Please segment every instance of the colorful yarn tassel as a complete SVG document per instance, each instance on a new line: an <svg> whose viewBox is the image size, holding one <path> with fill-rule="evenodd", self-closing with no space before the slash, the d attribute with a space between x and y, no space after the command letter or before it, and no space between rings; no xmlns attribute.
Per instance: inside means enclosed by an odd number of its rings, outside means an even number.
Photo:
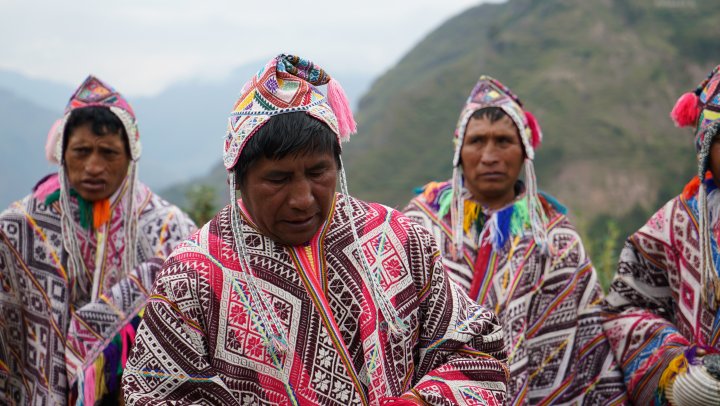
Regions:
<svg viewBox="0 0 720 406"><path fill-rule="evenodd" d="M482 210L480 204L474 201L470 200L465 200L464 205L463 228L465 232L469 234L472 226L476 225L479 217Z"/></svg>
<svg viewBox="0 0 720 406"><path fill-rule="evenodd" d="M531 144L533 149L537 149L541 145L543 137L541 129L538 122L532 113L526 110L525 113L527 124L531 131L532 138L531 139Z"/></svg>
<svg viewBox="0 0 720 406"><path fill-rule="evenodd" d="M687 183L683 189L682 196L686 201L692 198L697 195L699 189L700 183L699 177L695 176ZM710 171L707 171L705 175L705 180L712 179L713 175Z"/></svg>
<svg viewBox="0 0 720 406"><path fill-rule="evenodd" d="M677 127L683 127L694 126L697 121L700 111L700 105L698 96L693 92L689 92L684 94L678 99L671 112L670 116Z"/></svg>
<svg viewBox="0 0 720 406"><path fill-rule="evenodd" d="M88 368L87 368L84 374L83 392L84 404L89 405L95 405L95 364L93 364Z"/></svg>
<svg viewBox="0 0 720 406"><path fill-rule="evenodd" d="M330 105L337 119L338 123L341 141L345 141L349 140L351 134L357 133L357 128L349 102L345 93L339 82L333 78L328 81L327 88L327 97Z"/></svg>
<svg viewBox="0 0 720 406"><path fill-rule="evenodd" d="M447 215L450 211L453 196L451 187L448 188L442 191L437 198L438 214L439 217L442 218Z"/></svg>
<svg viewBox="0 0 720 406"><path fill-rule="evenodd" d="M92 213L93 217L93 223L94 229L99 229L103 225L109 222L111 215L111 207L109 199L104 199L93 202L93 209Z"/></svg>

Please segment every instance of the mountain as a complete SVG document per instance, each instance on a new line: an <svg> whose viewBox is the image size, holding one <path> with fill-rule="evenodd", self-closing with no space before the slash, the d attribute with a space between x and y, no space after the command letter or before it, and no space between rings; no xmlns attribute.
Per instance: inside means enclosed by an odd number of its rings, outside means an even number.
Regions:
<svg viewBox="0 0 720 406"><path fill-rule="evenodd" d="M265 61L257 61L238 67L225 77L211 80L189 80L172 85L157 95L146 97L126 95L137 115L143 149L139 167L140 179L157 191L205 174L221 161L222 145L228 113L239 95L241 87ZM0 152L0 208L25 195L40 177L54 168L44 161L44 146L46 134L54 120L60 117L65 106L74 89L48 80L30 78L12 71L0 70L0 141L5 145ZM337 77L345 83L348 97L356 101L370 84L371 77L367 75L339 72ZM171 200L175 197L182 201L184 193L169 196ZM113 85L109 78L100 78Z"/></svg>
<svg viewBox="0 0 720 406"><path fill-rule="evenodd" d="M343 148L350 192L358 197L402 208L413 195L413 189L430 181L450 178L453 133L460 109L480 74L493 75L514 90L538 119L546 136L535 160L539 185L565 203L587 241L586 245L602 260L597 262L611 272L622 240L645 221L651 212L678 193L695 172L696 163L691 132L674 128L668 114L678 96L694 88L720 60L717 18L720 14L720 2L709 0L513 0L500 4L483 4L470 9L445 22L408 52L396 65L376 80L360 101L356 116L360 132ZM201 181L211 182L217 190L223 190L223 172L217 168Z"/></svg>
<svg viewBox="0 0 720 406"><path fill-rule="evenodd" d="M0 149L0 211L4 210L10 203L28 194L35 183L43 176L53 171L53 167L46 161L44 154L44 147L48 130L56 118L58 113L52 111L19 97L13 92L0 88L0 137L4 146Z"/></svg>
<svg viewBox="0 0 720 406"><path fill-rule="evenodd" d="M720 31L714 21L720 10L720 2L705 1L695 7L671 8L662 4L696 4L692 2L544 0L514 0L507 3L480 5L446 22L409 52L395 67L377 80L361 102L358 116L361 132L346 148L351 186L363 197L401 207L411 196L412 188L430 181L449 177L453 132L461 106L480 73L495 76L516 92L543 126L545 138L537 158L539 186L553 193L572 208L583 213L623 215L637 206L649 208L681 189L683 181L693 174L694 158L691 135L674 128L668 114L677 96L693 87L713 67L720 48L714 38Z"/></svg>
<svg viewBox="0 0 720 406"><path fill-rule="evenodd" d="M29 77L19 73L6 69L0 69L0 88L12 93L38 106L51 111L62 111L75 88L50 80Z"/></svg>

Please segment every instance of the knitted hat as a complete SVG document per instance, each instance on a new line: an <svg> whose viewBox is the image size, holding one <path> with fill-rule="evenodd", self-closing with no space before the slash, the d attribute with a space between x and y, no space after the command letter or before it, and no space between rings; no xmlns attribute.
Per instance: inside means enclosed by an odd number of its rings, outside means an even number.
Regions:
<svg viewBox="0 0 720 406"><path fill-rule="evenodd" d="M698 205L702 279L702 284L709 287L703 290L703 298L711 310L716 310L720 305L720 283L716 270L718 266L714 263L710 238L710 228L707 204L707 191L703 183L709 164L711 146L720 129L720 64L710 72L710 74L697 86L694 91L686 93L679 98L671 112L670 116L678 127L695 127L695 141L698 164Z"/></svg>
<svg viewBox="0 0 720 406"><path fill-rule="evenodd" d="M48 135L47 143L54 143L54 149L46 144L46 152L52 151L52 160L48 154L48 159L52 162L62 162L63 139L62 135L67 121L72 111L81 108L95 106L107 107L121 120L128 136L131 157L132 161L137 161L141 154L141 146L134 112L122 95L96 77L89 75L72 95L66 107L64 116L60 123L54 123Z"/></svg>
<svg viewBox="0 0 720 406"><path fill-rule="evenodd" d="M272 59L243 86L240 97L231 111L224 146L223 162L228 173L231 207L231 222L241 268L248 273L247 295L265 327L265 342L269 343L268 352L275 353L287 351L288 342L286 333L267 297L261 290L252 269L247 262L247 256L243 231L240 221L240 209L235 187L238 181L233 170L245 145L261 126L273 117L280 114L303 111L326 124L337 135L339 142L347 141L351 133L356 132L356 125L346 97L338 82L333 79L322 69L310 61L291 55L282 54ZM346 203L344 209L353 234L353 248L362 262L372 287L372 293L391 330L395 331L406 327L380 285L379 278L374 276L360 245L351 205ZM349 197L343 164L338 174L342 193ZM323 94L318 87L327 84L327 95Z"/></svg>
<svg viewBox="0 0 720 406"><path fill-rule="evenodd" d="M463 195L464 179L460 159L463 142L467 126L473 114L479 110L490 107L496 107L502 109L511 119L517 128L526 157L524 164L525 169L526 197L534 239L537 245L544 248L547 242L546 217L538 197L536 180L533 162L536 149L540 146L543 136L537 121L531 113L523 109L523 105L519 99L512 91L497 80L491 77L482 75L472 90L460 115L455 132L455 149L453 161L453 201L451 213L453 224L453 238L456 244L456 253L462 256L463 226Z"/></svg>
<svg viewBox="0 0 720 406"><path fill-rule="evenodd" d="M242 88L241 95L230 114L223 158L226 170L233 169L242 150L247 142L262 125L271 117L279 114L303 111L323 122L338 136L339 141L347 141L352 133L356 133L356 125L346 97L338 82L330 77L324 70L310 61L291 55L279 55L271 60L253 77ZM327 84L327 97L317 88Z"/></svg>

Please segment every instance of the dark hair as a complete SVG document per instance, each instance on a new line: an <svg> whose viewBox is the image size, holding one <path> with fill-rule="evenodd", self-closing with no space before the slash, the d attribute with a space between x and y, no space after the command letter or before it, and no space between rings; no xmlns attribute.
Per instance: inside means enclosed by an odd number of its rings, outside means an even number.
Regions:
<svg viewBox="0 0 720 406"><path fill-rule="evenodd" d="M471 117L473 119L481 119L485 118L491 122L489 123L494 123L501 120L504 117L508 115L502 108L493 106L494 107L486 107L478 110L473 113Z"/></svg>
<svg viewBox="0 0 720 406"><path fill-rule="evenodd" d="M331 152L334 156L337 168L341 168L340 154L341 148L336 134L323 122L311 116L305 112L293 112L276 115L272 117L263 125L257 131L245 145L233 169L239 186L243 184L249 168L260 158L265 158L274 160L283 158L290 155L321 153Z"/></svg>
<svg viewBox="0 0 720 406"><path fill-rule="evenodd" d="M131 157L128 138L123 124L119 117L107 107L103 106L91 106L76 109L71 112L66 122L63 134L63 147L62 156L64 157L67 147L69 137L75 129L87 124L90 124L91 131L98 136L102 136L110 134L120 134L124 144L127 155Z"/></svg>

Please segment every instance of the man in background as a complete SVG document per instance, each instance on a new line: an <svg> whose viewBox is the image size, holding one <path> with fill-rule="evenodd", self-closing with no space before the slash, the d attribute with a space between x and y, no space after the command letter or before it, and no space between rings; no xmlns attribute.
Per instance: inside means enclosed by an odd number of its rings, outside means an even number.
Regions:
<svg viewBox="0 0 720 406"><path fill-rule="evenodd" d="M495 311L504 327L510 377L508 384L508 404L570 404L609 405L621 403L625 400L622 376L615 363L602 327L600 302L603 297L597 276L578 234L565 214L565 209L551 196L538 192L533 161L536 148L540 146L542 135L539 124L510 90L492 77L482 76L473 89L461 113L456 130L453 179L446 182L428 184L420 195L413 199L404 211L407 216L430 229L440 245L444 264L452 279L478 303ZM519 180L524 168L525 181Z"/></svg>
<svg viewBox="0 0 720 406"><path fill-rule="evenodd" d="M107 403L114 404L118 401L120 376L144 305L163 260L179 241L195 229L195 225L182 211L162 199L137 180L137 164L141 151L139 135L133 110L121 94L95 77L89 76L71 97L63 117L50 132L47 147L50 160L60 164L58 172L40 181L31 194L14 203L0 215L0 404L50 404L54 405Z"/></svg>

